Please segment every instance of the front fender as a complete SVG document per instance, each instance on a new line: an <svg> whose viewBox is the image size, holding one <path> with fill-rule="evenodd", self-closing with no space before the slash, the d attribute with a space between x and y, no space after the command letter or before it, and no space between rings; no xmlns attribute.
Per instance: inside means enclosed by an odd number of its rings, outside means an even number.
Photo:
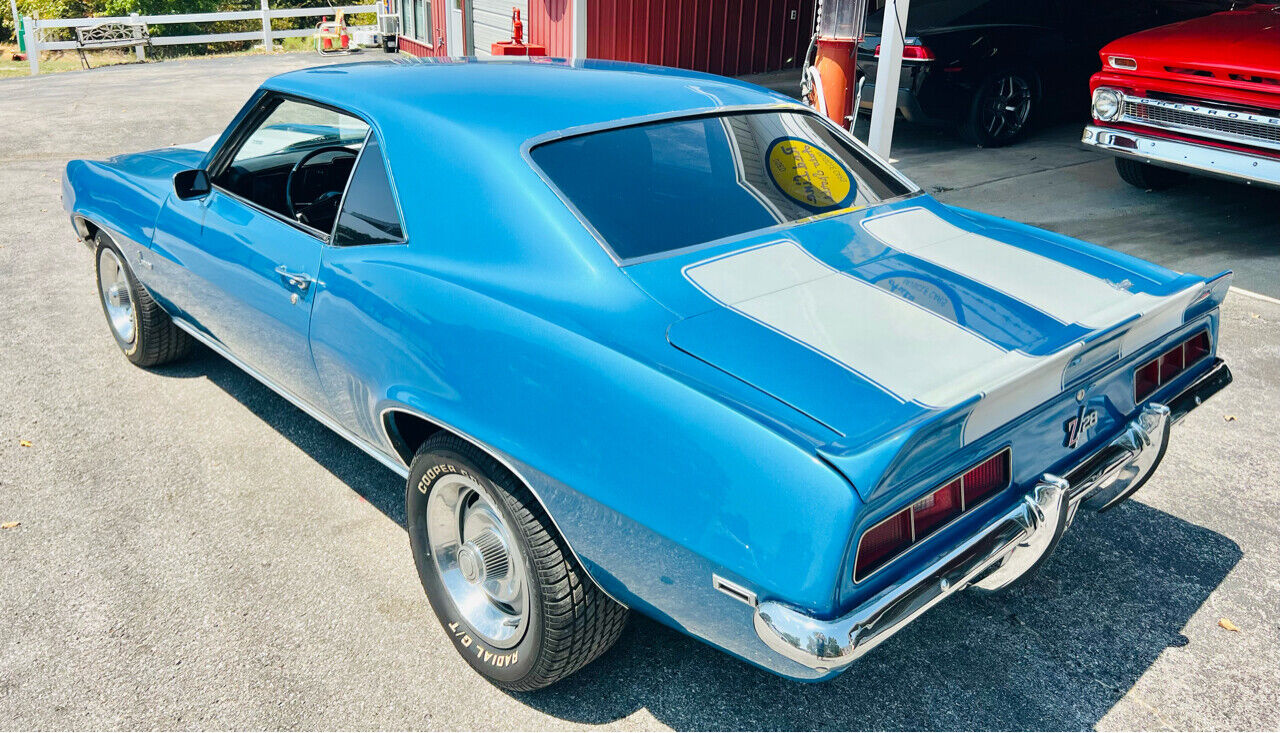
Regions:
<svg viewBox="0 0 1280 733"><path fill-rule="evenodd" d="M89 225L105 229L126 257L135 275L145 280L145 273L137 265L137 256L141 250L149 247L154 237L157 217L171 189L172 176L181 168L173 162L146 154L134 154L115 157L106 161L71 160L64 170L62 184L63 205L69 216L79 238L87 241L91 233Z"/></svg>

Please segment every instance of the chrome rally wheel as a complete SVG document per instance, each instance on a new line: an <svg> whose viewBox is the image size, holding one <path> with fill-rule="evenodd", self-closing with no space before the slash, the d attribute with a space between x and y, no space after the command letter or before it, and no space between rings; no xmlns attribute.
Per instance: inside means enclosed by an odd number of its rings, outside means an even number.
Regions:
<svg viewBox="0 0 1280 733"><path fill-rule="evenodd" d="M427 503L427 534L435 567L451 600L461 616L479 637L498 648L509 648L518 643L527 629L529 609L527 568L518 547L488 491L473 477L460 473L447 475L435 484Z"/></svg>
<svg viewBox="0 0 1280 733"><path fill-rule="evenodd" d="M412 459L406 491L406 522L415 563L426 595L448 638L470 666L494 684L513 690L528 691L546 687L576 672L612 646L623 629L628 611L601 591L583 569L543 507L527 486L502 463L472 444L442 430L426 440Z"/></svg>
<svg viewBox="0 0 1280 733"><path fill-rule="evenodd" d="M130 286L123 264L115 250L109 247L100 247L98 251L98 274L100 298L111 330L121 347L127 350L135 345L137 333L137 324L135 308Z"/></svg>
<svg viewBox="0 0 1280 733"><path fill-rule="evenodd" d="M105 233L99 231L94 237L97 281L100 302L110 330L119 348L134 365L145 367L157 366L184 357L191 351L193 344L190 336L176 326L143 285L138 281L118 247Z"/></svg>

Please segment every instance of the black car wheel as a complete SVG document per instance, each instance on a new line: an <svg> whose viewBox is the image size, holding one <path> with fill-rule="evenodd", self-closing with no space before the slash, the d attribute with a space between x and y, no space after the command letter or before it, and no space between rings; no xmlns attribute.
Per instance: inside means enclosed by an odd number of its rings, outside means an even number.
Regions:
<svg viewBox="0 0 1280 733"><path fill-rule="evenodd" d="M1144 190L1162 190L1183 182L1189 175L1183 171L1164 168L1140 161L1119 157L1114 160L1117 172L1126 183Z"/></svg>
<svg viewBox="0 0 1280 733"><path fill-rule="evenodd" d="M476 447L450 434L440 433L427 440L412 460L405 503L412 553L429 602L456 649L474 669L498 686L525 692L546 687L573 673L606 651L619 638L629 611L605 595L586 574L535 497L510 471Z"/></svg>
<svg viewBox="0 0 1280 733"><path fill-rule="evenodd" d="M981 147L1000 147L1014 143L1023 137L1030 128L1040 95L1040 84L1038 76L1028 69L1011 68L989 74L976 89L972 99L968 116L962 127L962 133L968 141Z"/></svg>

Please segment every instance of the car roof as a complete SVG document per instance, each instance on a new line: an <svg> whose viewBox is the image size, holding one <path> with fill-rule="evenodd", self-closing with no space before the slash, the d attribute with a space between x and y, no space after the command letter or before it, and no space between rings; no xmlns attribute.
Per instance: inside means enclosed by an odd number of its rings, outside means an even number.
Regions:
<svg viewBox="0 0 1280 733"><path fill-rule="evenodd" d="M798 106L796 100L758 86L720 76L664 67L596 60L537 59L508 61L444 58L427 58L321 66L290 72L269 79L263 87L305 97L362 114L383 131L437 130L450 124L469 133L467 143L513 144L519 147L529 139L572 128L651 116L671 116L712 109L767 105Z"/></svg>

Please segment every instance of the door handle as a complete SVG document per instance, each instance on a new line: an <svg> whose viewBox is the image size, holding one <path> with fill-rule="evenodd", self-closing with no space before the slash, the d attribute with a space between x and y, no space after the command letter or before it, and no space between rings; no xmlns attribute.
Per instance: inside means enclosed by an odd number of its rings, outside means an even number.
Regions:
<svg viewBox="0 0 1280 733"><path fill-rule="evenodd" d="M283 265L279 265L274 271L291 285L301 291L306 291L312 282L312 278L308 275L304 273L299 273L291 272Z"/></svg>

